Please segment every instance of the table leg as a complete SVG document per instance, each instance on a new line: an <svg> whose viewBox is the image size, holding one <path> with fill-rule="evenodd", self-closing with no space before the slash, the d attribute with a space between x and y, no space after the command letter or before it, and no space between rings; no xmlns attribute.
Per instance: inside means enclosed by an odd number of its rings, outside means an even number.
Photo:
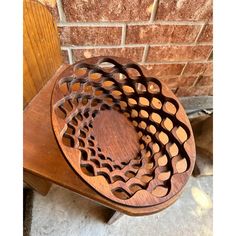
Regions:
<svg viewBox="0 0 236 236"><path fill-rule="evenodd" d="M120 212L116 211L114 213L108 221L108 222L106 223L110 225L114 223L123 216L124 216L124 214Z"/></svg>
<svg viewBox="0 0 236 236"><path fill-rule="evenodd" d="M26 184L30 187L44 196L47 194L52 184L46 180L29 172L25 171L24 172L23 179Z"/></svg>

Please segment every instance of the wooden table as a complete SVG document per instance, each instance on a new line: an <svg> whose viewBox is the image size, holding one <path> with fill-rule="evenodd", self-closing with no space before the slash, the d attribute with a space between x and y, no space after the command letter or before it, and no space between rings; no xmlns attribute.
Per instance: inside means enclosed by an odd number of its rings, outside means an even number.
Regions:
<svg viewBox="0 0 236 236"><path fill-rule="evenodd" d="M57 74L61 73L68 65L62 65L55 74L33 99L24 111L24 182L45 196L48 191L52 183L54 183L71 190L83 196L102 204L107 207L131 216L140 216L152 214L160 211L159 206L138 208L134 207L128 207L114 202L105 198L90 187L76 174L66 161L55 139L51 124L50 105L51 94L56 77ZM166 207L173 203L177 199L179 195L166 202ZM117 213L114 215L117 217Z"/></svg>
<svg viewBox="0 0 236 236"><path fill-rule="evenodd" d="M35 190L44 195L48 193L52 183L54 183L71 190L87 198L114 210L115 213L108 223L111 223L118 219L123 213L132 216L141 216L155 213L169 206L178 198L181 193L176 195L164 204L161 208L157 205L150 207L130 207L114 202L99 194L76 174L67 162L58 145L52 129L51 121L50 104L52 91L57 75L63 71L69 65L63 65L62 60L57 28L52 16L44 6L38 2L28 0L24 0L24 108L24 160L23 164L24 172L24 182Z"/></svg>

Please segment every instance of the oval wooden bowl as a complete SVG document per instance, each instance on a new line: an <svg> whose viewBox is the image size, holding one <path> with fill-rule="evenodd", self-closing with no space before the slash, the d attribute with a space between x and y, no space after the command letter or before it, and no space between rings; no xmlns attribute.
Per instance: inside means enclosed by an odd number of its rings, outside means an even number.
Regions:
<svg viewBox="0 0 236 236"><path fill-rule="evenodd" d="M52 124L58 143L66 158L75 171L91 186L98 192L111 200L128 206L139 207L146 207L164 203L172 198L181 191L191 174L195 163L195 144L191 126L183 108L174 94L157 78L146 76L147 72L138 65L126 59L111 57L97 57L88 59L75 63L58 76L52 95Z"/></svg>

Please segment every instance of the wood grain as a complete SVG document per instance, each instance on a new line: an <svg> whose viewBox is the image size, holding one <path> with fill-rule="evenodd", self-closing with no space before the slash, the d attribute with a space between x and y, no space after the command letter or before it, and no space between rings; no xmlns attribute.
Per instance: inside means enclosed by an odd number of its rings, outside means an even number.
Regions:
<svg viewBox="0 0 236 236"><path fill-rule="evenodd" d="M23 175L24 183L25 183L30 187L38 192L44 196L47 194L50 189L51 185L51 183L42 178L27 171L24 171Z"/></svg>
<svg viewBox="0 0 236 236"><path fill-rule="evenodd" d="M34 1L24 0L23 5L23 64L23 85L24 107L29 103L34 96L38 93L45 83L49 80L59 67L62 63L61 51L58 37L57 28L53 20L52 16L45 6L38 2Z"/></svg>
<svg viewBox="0 0 236 236"><path fill-rule="evenodd" d="M195 148L194 139L187 115L176 97L163 83L156 78L145 76L141 67L128 59L126 64L122 62L126 59L104 56L84 60L73 64L60 75L56 81L52 96L52 124L59 145L68 161L77 173L92 187L99 193L116 202L133 207L146 207L164 203L178 193L186 183L192 172L195 161ZM162 166L158 166L158 159L167 156L167 163ZM102 65L109 62L112 66L112 71L108 72ZM127 123L133 124L133 132L130 132L130 128ZM135 145L132 138L126 139L132 134L136 140ZM157 115L160 119L154 120L153 115ZM133 154L133 147L137 148ZM81 68L83 72L79 73ZM127 122L124 122L125 117Z"/></svg>
<svg viewBox="0 0 236 236"><path fill-rule="evenodd" d="M139 149L138 136L132 124L125 116L114 110L106 110L101 112L98 116L96 116L93 123L94 137L96 138L98 146L100 147L104 154L104 155L109 157L120 162L127 162L136 157L138 153Z"/></svg>
<svg viewBox="0 0 236 236"><path fill-rule="evenodd" d="M139 216L152 214L160 211L164 209L175 202L181 193L180 192L163 204L152 207L147 207L137 208L125 206L114 202L106 198L99 194L83 181L72 169L68 164L58 145L51 127L50 110L50 100L53 87L58 75L67 68L67 65L63 65L57 72L53 78L41 89L39 93L26 108L24 111L24 132L23 165L25 170L31 173L49 181L71 190L91 200L93 200L105 206L132 216Z"/></svg>

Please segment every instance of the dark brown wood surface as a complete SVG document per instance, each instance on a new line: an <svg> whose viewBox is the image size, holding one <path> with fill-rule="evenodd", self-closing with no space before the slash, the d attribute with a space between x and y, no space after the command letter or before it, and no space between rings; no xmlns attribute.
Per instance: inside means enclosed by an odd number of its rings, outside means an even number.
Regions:
<svg viewBox="0 0 236 236"><path fill-rule="evenodd" d="M24 0L23 15L23 83L23 87L24 107L29 103L32 98L36 95L43 86L52 76L56 71L62 63L61 51L58 37L56 24L54 22L53 17L46 7L37 1Z"/></svg>
<svg viewBox="0 0 236 236"><path fill-rule="evenodd" d="M117 160L119 162L127 162L136 157L138 153L139 149L138 136L132 124L125 116L114 110L105 110L98 114L95 118L93 124L94 137L96 137L97 142L99 146L103 152L105 156L112 157L113 160Z"/></svg>
<svg viewBox="0 0 236 236"><path fill-rule="evenodd" d="M152 214L164 209L173 203L179 197L180 192L171 199L160 206L137 208L125 206L114 202L106 198L99 194L83 181L73 170L68 164L59 147L56 140L51 126L50 111L50 100L53 87L58 75L68 66L63 65L57 72L53 78L45 85L39 93L26 108L24 112L24 163L24 170L38 176L71 190L81 195L97 202L105 206L132 216L139 216Z"/></svg>

